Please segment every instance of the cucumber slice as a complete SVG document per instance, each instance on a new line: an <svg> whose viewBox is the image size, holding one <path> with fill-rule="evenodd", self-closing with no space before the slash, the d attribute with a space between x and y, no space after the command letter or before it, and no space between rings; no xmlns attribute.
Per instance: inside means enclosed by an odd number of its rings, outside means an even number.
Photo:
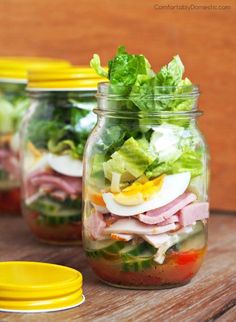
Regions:
<svg viewBox="0 0 236 322"><path fill-rule="evenodd" d="M126 272L134 272L141 271L152 266L153 262L153 257L156 252L156 249L152 246L146 242L140 242L142 243L128 245L120 251L120 255L122 259L122 270Z"/></svg>
<svg viewBox="0 0 236 322"><path fill-rule="evenodd" d="M102 250L103 256L104 258L109 259L118 259L120 257L119 252L119 251L125 247L125 242L121 241L117 241L114 243L107 247Z"/></svg>
<svg viewBox="0 0 236 322"><path fill-rule="evenodd" d="M47 196L41 196L29 205L24 205L29 209L37 212L40 214L39 221L40 224L59 225L68 223L73 222L77 222L81 220L81 204L80 200L73 201L67 200L61 202Z"/></svg>
<svg viewBox="0 0 236 322"><path fill-rule="evenodd" d="M33 210L38 211L43 214L49 216L65 217L69 217L77 215L78 216L79 215L81 211L80 207L76 208L71 208L66 206L66 202L60 202L48 197L43 196L39 198L29 206L28 207Z"/></svg>
<svg viewBox="0 0 236 322"><path fill-rule="evenodd" d="M179 235L179 241L174 245L168 249L167 253L169 253L172 251L186 251L190 249L199 249L204 247L206 243L207 235L207 230L203 222L201 221L197 221L195 225L193 227L193 231L187 234L188 233L180 235L182 234Z"/></svg>
<svg viewBox="0 0 236 322"><path fill-rule="evenodd" d="M142 255L147 253L148 251L150 255L154 254L156 251L156 250L153 246L146 242L140 242L142 243L138 243L134 244L134 243L128 245L120 251L120 253L121 257L125 259L126 258L137 256L137 257L141 256L142 258Z"/></svg>
<svg viewBox="0 0 236 322"><path fill-rule="evenodd" d="M122 264L122 271L127 272L139 272L151 267L153 262L153 259L145 259L143 260L142 260L134 262L127 262Z"/></svg>
<svg viewBox="0 0 236 322"><path fill-rule="evenodd" d="M103 257L107 259L110 259L119 257L118 254L119 251L125 246L125 242L119 241L106 240L102 241L97 241L91 242L90 240L89 244L90 248L86 250L86 254L90 257L96 258L101 257Z"/></svg>

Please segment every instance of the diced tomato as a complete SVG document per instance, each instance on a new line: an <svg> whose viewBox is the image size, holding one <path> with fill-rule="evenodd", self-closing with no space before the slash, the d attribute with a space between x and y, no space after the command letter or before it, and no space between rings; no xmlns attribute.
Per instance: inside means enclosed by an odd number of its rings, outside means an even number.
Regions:
<svg viewBox="0 0 236 322"><path fill-rule="evenodd" d="M15 188L15 189L4 191L0 190L0 214L16 214L20 215L21 214L20 199L20 188Z"/></svg>
<svg viewBox="0 0 236 322"><path fill-rule="evenodd" d="M200 254L195 251L188 251L186 252L180 252L176 257L176 263L180 265L185 265L189 263L195 262L198 259L199 255Z"/></svg>

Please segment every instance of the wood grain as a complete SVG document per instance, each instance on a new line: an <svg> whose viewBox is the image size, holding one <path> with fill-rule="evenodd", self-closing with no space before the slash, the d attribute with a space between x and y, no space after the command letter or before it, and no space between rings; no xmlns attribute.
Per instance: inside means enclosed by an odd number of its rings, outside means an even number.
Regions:
<svg viewBox="0 0 236 322"><path fill-rule="evenodd" d="M201 119L200 124L209 144L212 158L211 165L211 203L213 209L236 210L235 188L236 184L236 141L235 120L236 116L235 99L236 57L235 53L236 43L236 10L235 1L231 0L197 0L193 1L187 0L177 1L157 0L103 0L99 1L73 0L0 0L0 55L37 55L66 58L77 64L87 64L94 52L100 53L104 63L113 55L117 45L125 44L131 52L143 52L150 60L156 69L166 62L175 54L179 52L186 66L186 73L194 82L199 83L203 94L200 105L205 112L205 116ZM226 10L182 10L154 9L155 4L163 5L172 4L230 5L232 9Z"/></svg>
<svg viewBox="0 0 236 322"><path fill-rule="evenodd" d="M228 321L232 322L236 320L236 270L235 266L236 256L236 217L222 214L211 217L209 228L209 249L204 263L200 271L190 284L182 287L169 290L143 291L118 289L107 286L99 282L88 267L81 247L57 247L39 243L33 238L26 228L22 218L5 217L1 218L0 233L0 261L15 260L29 260L55 263L69 266L80 270L84 277L84 293L86 297L86 302L78 308L56 313L40 314L27 314L0 313L0 322L16 322L20 321L29 322L55 322L91 321L96 322L112 321L116 322L136 321L141 322L145 321L170 322L179 321L183 322L188 321Z"/></svg>

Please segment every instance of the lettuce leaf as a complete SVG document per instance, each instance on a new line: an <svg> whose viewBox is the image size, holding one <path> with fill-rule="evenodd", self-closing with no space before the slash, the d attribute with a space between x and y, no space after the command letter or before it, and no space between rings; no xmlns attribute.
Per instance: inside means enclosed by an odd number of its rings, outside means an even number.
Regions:
<svg viewBox="0 0 236 322"><path fill-rule="evenodd" d="M95 54L94 53L93 57L90 62L90 67L93 68L98 75L105 78L108 78L108 73L105 68L102 67L101 64L99 55Z"/></svg>
<svg viewBox="0 0 236 322"><path fill-rule="evenodd" d="M98 75L109 78L112 92L119 95L128 95L133 85L136 81L137 76L141 74L147 75L152 73L150 65L147 59L143 55L139 55L131 54L127 53L124 46L120 46L117 51L116 55L108 63L108 74L105 69L101 67L99 55L95 54L90 62L90 66L96 71Z"/></svg>
<svg viewBox="0 0 236 322"><path fill-rule="evenodd" d="M91 65L99 75L108 77L110 84L110 89L111 93L120 95L127 99L123 101L119 100L106 103L111 107L124 110L126 109L136 111L149 112L172 111L187 111L191 110L195 101L187 96L180 97L180 95L188 93L192 91L192 82L187 78L183 79L184 70L184 66L178 54L166 65L161 68L159 72L155 74L152 70L148 60L142 55L128 54L124 46L119 47L115 56L108 63L108 74L101 68L99 56L95 54L91 61ZM173 119L168 123L178 124L189 125L185 120L177 120Z"/></svg>
<svg viewBox="0 0 236 322"><path fill-rule="evenodd" d="M110 60L108 64L109 68L109 78L110 82L114 85L131 86L135 83L137 76L141 74L147 75L150 69L150 65L143 55L136 55L127 53L124 46L118 48L116 56L111 60Z"/></svg>
<svg viewBox="0 0 236 322"><path fill-rule="evenodd" d="M80 109L76 105L81 103L79 99L75 106L75 102L72 104L71 100L59 101L55 98L52 98L50 102L47 102L38 109L31 119L29 125L28 134L28 138L37 148L48 149L51 153L65 154L69 154L74 158L82 159L85 146L88 136L95 125L96 121L96 115L88 109ZM55 109L48 108L49 104L56 107Z"/></svg>
<svg viewBox="0 0 236 322"><path fill-rule="evenodd" d="M111 157L112 159L104 163L104 169L105 175L109 180L111 177L113 172L117 172L123 174L126 172L132 176L132 177L136 178L142 175L150 164L154 161L155 157L149 150L149 145L147 141L146 143L144 138L140 140L136 140L132 137L127 140L123 144L120 149L113 153Z"/></svg>
<svg viewBox="0 0 236 322"><path fill-rule="evenodd" d="M182 79L184 71L184 67L181 60L179 56L175 56L171 62L167 65L161 68L160 72L153 77L142 75L138 75L130 93L130 99L141 111L146 112L175 111L187 111L192 109L194 103L193 99L186 97L180 97L181 94L186 94L192 91L192 83L188 78ZM174 123L177 120L173 120Z"/></svg>
<svg viewBox="0 0 236 322"><path fill-rule="evenodd" d="M14 116L13 118L14 112L14 108L12 104L3 98L1 96L0 101L0 132L4 133L8 132L12 132L14 129Z"/></svg>
<svg viewBox="0 0 236 322"><path fill-rule="evenodd" d="M177 86L181 82L184 71L184 66L179 56L177 55L175 56L174 56L172 61L167 65L163 66L160 71L156 74L155 79L156 77L156 86Z"/></svg>
<svg viewBox="0 0 236 322"><path fill-rule="evenodd" d="M165 162L159 163L158 159L154 161L146 171L145 173L148 178L152 178L160 176L162 174L172 174L184 172L188 171L191 172L191 178L201 175L203 171L203 165L201 157L201 153L194 151L187 151L189 152L184 152L178 159L173 162Z"/></svg>

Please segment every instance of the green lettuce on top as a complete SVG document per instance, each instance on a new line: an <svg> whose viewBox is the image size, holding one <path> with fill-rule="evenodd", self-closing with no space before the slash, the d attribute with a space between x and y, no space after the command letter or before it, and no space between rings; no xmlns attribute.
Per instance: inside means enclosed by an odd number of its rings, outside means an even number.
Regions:
<svg viewBox="0 0 236 322"><path fill-rule="evenodd" d="M103 182L103 175L106 181L111 182L112 186L116 182L123 184L134 181L143 176L149 179L155 178L163 174L173 174L189 171L192 178L202 175L203 168L202 159L201 140L188 115L180 117L172 114L171 112L182 112L191 111L195 105L196 100L195 94L195 88L189 79L184 77L184 66L179 56L174 56L171 62L164 66L156 73L152 69L150 63L143 55L129 54L123 46L118 48L116 55L108 63L108 70L101 66L100 58L96 53L89 64L99 75L108 79L110 93L118 95L115 100L108 100L107 109L115 107L117 112L127 110L136 112L140 115L132 120L132 127L130 121L119 122L119 116L106 120L106 126L96 148L97 152L92 161L92 169L91 178L96 182ZM170 112L166 117L161 114L157 117L153 114L160 112Z"/></svg>
<svg viewBox="0 0 236 322"><path fill-rule="evenodd" d="M171 62L161 68L159 72L155 73L151 68L151 66L147 59L142 55L130 54L126 51L124 46L119 47L115 56L108 63L108 71L101 66L100 57L95 53L90 63L91 66L100 76L108 78L113 95L114 94L120 95L128 99L127 109L139 110L145 112L176 111L188 111L192 109L194 104L194 99L188 94L192 92L193 86L191 82L188 78L183 78L184 70L184 66L179 56L178 55L174 56Z"/></svg>

